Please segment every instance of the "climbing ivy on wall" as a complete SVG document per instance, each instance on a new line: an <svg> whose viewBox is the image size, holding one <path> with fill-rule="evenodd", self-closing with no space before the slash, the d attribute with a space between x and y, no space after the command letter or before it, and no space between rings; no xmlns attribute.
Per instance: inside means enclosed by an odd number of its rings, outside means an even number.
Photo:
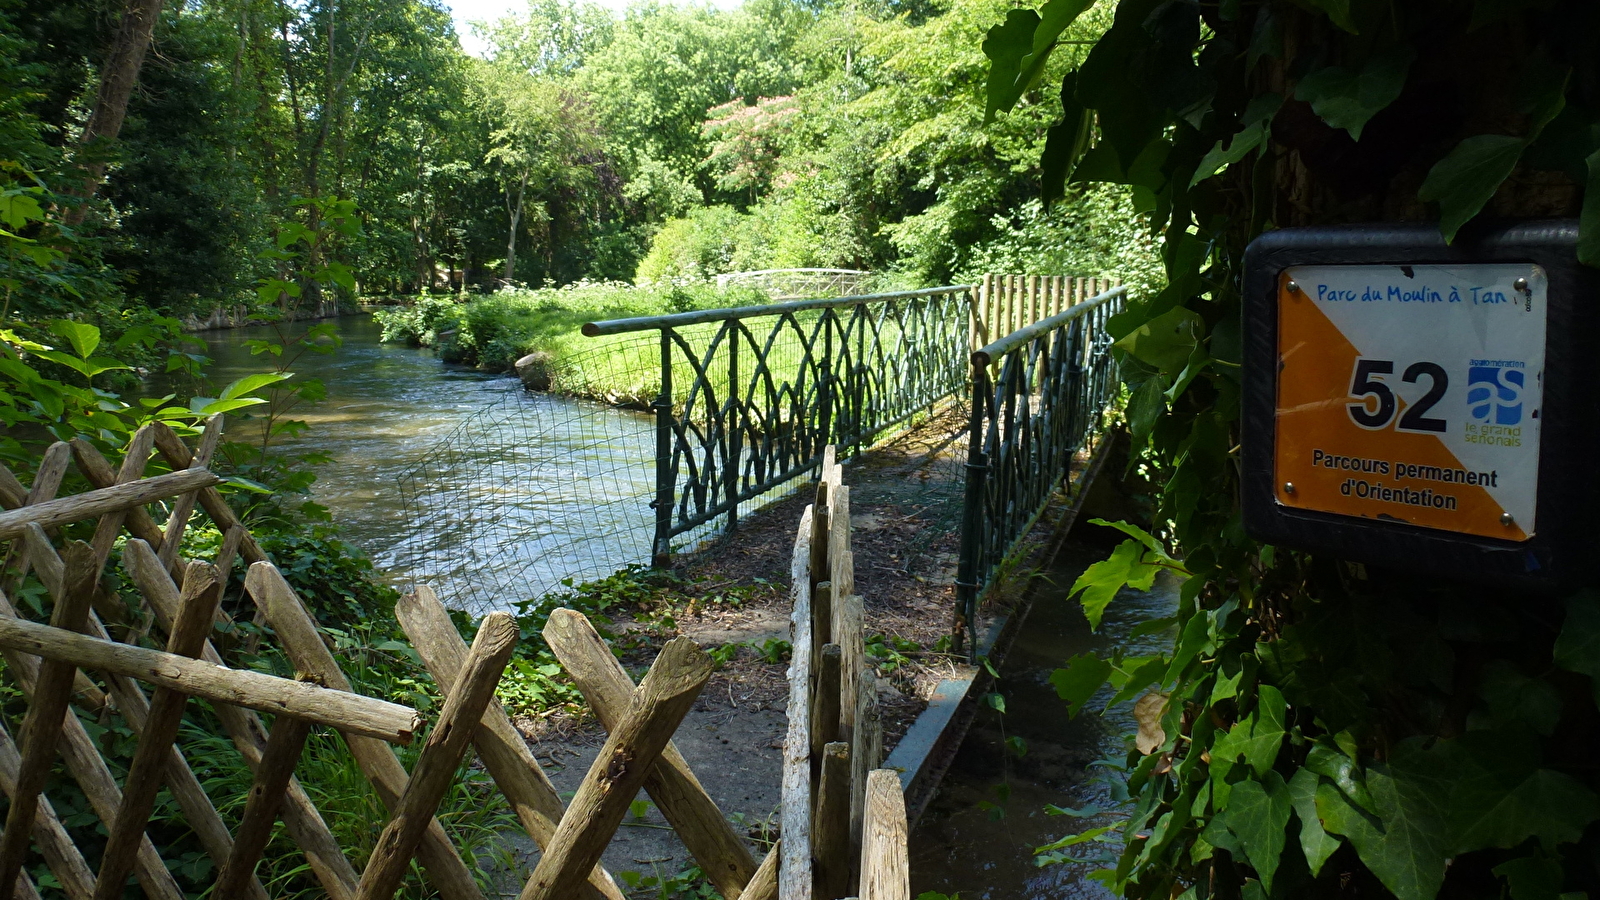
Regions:
<svg viewBox="0 0 1600 900"><path fill-rule="evenodd" d="M1160 473L1155 538L1138 530L1076 585L1094 622L1123 584L1148 587L1158 567L1186 572L1175 616L1144 625L1176 633L1170 653L1153 659L1075 657L1051 679L1074 713L1110 681L1120 702L1144 695L1149 720L1129 758L1120 862L1096 876L1127 897L1507 897L1528 900L1600 896L1600 768L1593 759L1600 728L1600 591L1554 598L1409 577L1255 543L1244 534L1239 507L1240 286L1245 245L1273 227L1367 221L1435 221L1450 241L1492 217L1581 216L1581 261L1600 265L1600 182L1600 3L1584 0L1120 0L1111 26L1059 87L1065 117L1049 131L1042 164L1045 200L1059 199L1070 182L1128 184L1163 246L1167 285L1114 320L1115 352L1129 393L1128 422L1141 462ZM992 63L987 98L991 118L1037 100L1055 42L1094 0L1048 0L1039 10L1013 9L982 45Z"/></svg>

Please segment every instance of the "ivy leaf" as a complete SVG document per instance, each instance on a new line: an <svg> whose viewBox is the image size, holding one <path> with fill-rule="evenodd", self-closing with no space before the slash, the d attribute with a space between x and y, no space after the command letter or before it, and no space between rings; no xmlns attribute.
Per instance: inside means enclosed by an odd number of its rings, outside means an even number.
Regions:
<svg viewBox="0 0 1600 900"><path fill-rule="evenodd" d="M1153 583L1157 568L1144 560L1146 549L1139 541L1129 540L1118 545L1109 558L1088 567L1073 584L1068 598L1082 593L1080 601L1092 629L1097 630L1106 608L1124 585L1141 591L1148 590Z"/></svg>
<svg viewBox="0 0 1600 900"><path fill-rule="evenodd" d="M1578 840L1587 824L1600 817L1600 797L1566 774L1538 767L1538 750L1534 738L1516 730L1470 732L1460 738L1439 743L1432 753L1409 752L1410 742L1401 745L1408 754L1396 753L1396 766L1408 763L1413 770L1453 771L1455 778L1450 797L1450 848L1454 854L1489 848L1510 849L1535 836L1547 846Z"/></svg>
<svg viewBox="0 0 1600 900"><path fill-rule="evenodd" d="M1259 688L1256 709L1237 723L1213 744L1211 754L1214 770L1219 759L1235 764L1241 761L1251 766L1258 778L1263 778L1275 763L1286 733L1286 703L1280 691L1271 685L1263 685Z"/></svg>
<svg viewBox="0 0 1600 900"><path fill-rule="evenodd" d="M992 62L987 84L985 124L992 122L999 111L1011 109L1023 93L1017 86L1023 59L1031 54L1034 34L1040 22L1040 16L1031 9L1011 9L1003 22L990 28L982 45L982 51Z"/></svg>
<svg viewBox="0 0 1600 900"><path fill-rule="evenodd" d="M1295 88L1295 99L1310 103L1314 112L1331 127L1346 130L1353 140L1359 141L1365 124L1376 114L1393 103L1401 94L1411 65L1417 55L1411 44L1399 44L1394 47L1367 60L1357 72L1339 66L1328 66L1304 76Z"/></svg>
<svg viewBox="0 0 1600 900"><path fill-rule="evenodd" d="M1308 768L1299 768L1288 784L1290 800L1301 823L1299 837L1301 848L1313 877L1318 875L1322 867L1342 843L1339 839L1327 833L1317 815L1315 799L1317 789L1321 782L1317 775Z"/></svg>
<svg viewBox="0 0 1600 900"><path fill-rule="evenodd" d="M1032 48L1030 53L1021 59L1015 87L1018 97L1035 86L1044 73L1050 56L1061 34L1086 10L1093 4L1094 0L1049 0L1039 12L1038 23L1032 33Z"/></svg>
<svg viewBox="0 0 1600 900"><path fill-rule="evenodd" d="M1332 784L1318 785L1315 798L1317 814L1327 831L1344 836L1353 844L1361 860L1399 900L1433 900L1443 882L1447 859L1441 786L1423 773L1396 773L1375 765L1368 773L1367 786L1374 799L1377 816L1371 816L1356 807Z"/></svg>
<svg viewBox="0 0 1600 900"><path fill-rule="evenodd" d="M1335 749L1327 744L1324 739L1319 739L1308 754L1305 767L1315 773L1329 778L1337 788L1354 802L1369 812L1374 810L1375 806L1361 778L1352 753L1348 750Z"/></svg>
<svg viewBox="0 0 1600 900"><path fill-rule="evenodd" d="M1581 263L1593 267L1600 267L1600 150L1586 158L1588 177L1582 206L1578 247L1578 256Z"/></svg>
<svg viewBox="0 0 1600 900"><path fill-rule="evenodd" d="M1175 373L1187 363L1197 342L1197 336L1203 324L1198 314L1179 305L1143 323L1126 336L1116 342L1115 346L1164 372Z"/></svg>
<svg viewBox="0 0 1600 900"><path fill-rule="evenodd" d="M1041 200L1047 206L1063 196L1067 178L1086 151L1092 128L1093 115L1076 97L1077 72L1071 72L1064 76L1060 96L1064 114L1061 121L1048 130L1041 158Z"/></svg>
<svg viewBox="0 0 1600 900"><path fill-rule="evenodd" d="M1517 858L1495 867L1492 871L1507 880L1512 900L1559 900L1564 880L1564 871L1561 861L1536 852L1532 856Z"/></svg>
<svg viewBox="0 0 1600 900"><path fill-rule="evenodd" d="M1358 32L1351 16L1350 0L1309 0L1310 5L1324 11L1336 26L1352 34L1357 34Z"/></svg>
<svg viewBox="0 0 1600 900"><path fill-rule="evenodd" d="M1563 669L1600 679L1600 591L1588 589L1575 594L1566 601L1567 616L1554 645L1553 656L1555 663Z"/></svg>
<svg viewBox="0 0 1600 900"><path fill-rule="evenodd" d="M1064 668L1056 669L1048 678L1049 683L1054 687L1059 698L1068 704L1069 717L1075 717L1091 697L1100 689L1112 672L1112 665L1091 652L1071 657Z"/></svg>
<svg viewBox="0 0 1600 900"><path fill-rule="evenodd" d="M1447 242L1452 242L1461 228L1479 213L1514 169L1527 143L1524 139L1503 135L1479 135L1465 139L1431 169L1418 192L1419 199L1439 203L1441 215L1440 228Z"/></svg>
<svg viewBox="0 0 1600 900"><path fill-rule="evenodd" d="M1105 706L1106 710L1133 699L1146 688L1159 682L1165 673L1169 663L1167 657L1155 656L1144 660L1124 674L1119 672L1113 672L1109 679L1117 691Z"/></svg>
<svg viewBox="0 0 1600 900"><path fill-rule="evenodd" d="M1554 686L1544 679L1526 676L1507 660L1494 660L1486 666L1480 681L1480 691L1497 726L1525 727L1545 736L1551 735L1562 713L1562 700Z"/></svg>
<svg viewBox="0 0 1600 900"><path fill-rule="evenodd" d="M1258 875L1264 888L1270 895L1272 883L1286 842L1286 830L1291 810L1290 792L1278 772L1268 770L1260 781L1246 780L1234 784L1226 810L1228 828L1242 841L1246 857Z"/></svg>

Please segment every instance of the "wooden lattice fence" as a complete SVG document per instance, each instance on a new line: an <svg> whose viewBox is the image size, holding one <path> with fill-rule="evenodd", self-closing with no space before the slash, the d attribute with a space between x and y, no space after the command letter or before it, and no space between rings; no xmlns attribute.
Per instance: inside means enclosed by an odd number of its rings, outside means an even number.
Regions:
<svg viewBox="0 0 1600 900"><path fill-rule="evenodd" d="M978 287L971 318L970 349L975 351L1020 329L1049 318L1114 286L1112 279L1062 276L1014 275L986 274Z"/></svg>
<svg viewBox="0 0 1600 900"><path fill-rule="evenodd" d="M131 874L147 897L180 900L185 896L146 832L156 794L166 786L219 872L211 897L267 898L255 869L279 818L326 896L339 900L392 897L416 858L431 888L447 900L482 898L474 877L434 814L470 744L542 855L521 893L523 900L624 899L598 860L639 788L646 789L727 900L768 900L776 896L777 849L760 866L669 741L712 670L709 658L686 638L670 642L637 688L584 617L567 609L552 616L545 635L611 737L569 807L564 804L493 695L518 636L518 624L503 612L486 617L469 649L439 599L427 588L401 599L396 616L446 700L430 724L412 708L356 694L305 605L216 489L221 480L207 468L223 427L219 418L211 420L193 453L166 425L153 424L136 433L117 471L86 441L51 446L28 487L0 466L0 540L9 541L5 583L0 585L0 657L29 702L20 742L0 728L0 786L11 803L0 841L0 896L39 897L23 865L33 848L69 900L119 899ZM293 772L311 730L334 728L391 816L359 874ZM238 824L230 831L187 760L178 729L189 697L204 698L255 777ZM109 835L96 869L74 843L43 788L58 754ZM218 644L248 615L299 673L290 680L226 666ZM139 738L126 776L121 782L69 704L120 715ZM182 560L176 548L197 509L224 537L212 561ZM54 601L49 624L30 621L8 599L32 570ZM218 607L223 588L235 564L246 565L244 606L231 615ZM137 609L104 584L105 569L119 543L122 574L138 591ZM92 519L96 523L90 543L53 541L51 530ZM55 496L73 464L94 489L71 497ZM427 734L409 774L391 746ZM174 471L145 478L153 453ZM144 645L164 638L164 651ZM269 730L257 713L274 716Z"/></svg>

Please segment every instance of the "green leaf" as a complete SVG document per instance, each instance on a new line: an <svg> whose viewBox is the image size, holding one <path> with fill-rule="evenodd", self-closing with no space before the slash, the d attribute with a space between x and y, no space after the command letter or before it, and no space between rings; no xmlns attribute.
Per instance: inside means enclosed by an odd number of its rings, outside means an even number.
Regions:
<svg viewBox="0 0 1600 900"><path fill-rule="evenodd" d="M293 377L293 373L281 372L267 372L250 375L236 380L228 385L221 393L220 399L229 400L245 396L262 387L284 381Z"/></svg>
<svg viewBox="0 0 1600 900"><path fill-rule="evenodd" d="M1145 561L1146 548L1139 541L1129 540L1117 546L1109 558L1088 567L1074 583L1069 593L1069 598L1083 592L1080 601L1091 628L1097 630L1106 608L1124 585L1142 591L1150 589L1157 572L1157 567Z"/></svg>
<svg viewBox="0 0 1600 900"><path fill-rule="evenodd" d="M1064 76L1060 96L1063 109L1063 119L1048 130L1041 158L1041 201L1048 205L1061 198L1064 194L1066 180L1086 150L1092 129L1093 113L1076 99L1077 72L1071 72Z"/></svg>
<svg viewBox="0 0 1600 900"><path fill-rule="evenodd" d="M1299 836L1301 848L1313 877L1317 876L1326 862L1342 843L1339 839L1327 833L1317 815L1315 799L1317 788L1321 782L1316 774L1307 768L1299 768L1288 784L1290 800L1301 823Z"/></svg>
<svg viewBox="0 0 1600 900"><path fill-rule="evenodd" d="M1310 5L1325 12L1333 23L1340 28L1352 34L1357 34L1358 32L1351 16L1351 0L1309 0Z"/></svg>
<svg viewBox="0 0 1600 900"><path fill-rule="evenodd" d="M1163 413L1167 411L1167 403L1161 377L1153 375L1137 387L1130 396L1126 415L1134 445L1142 445Z"/></svg>
<svg viewBox="0 0 1600 900"><path fill-rule="evenodd" d="M1585 189L1581 213L1578 249L1578 257L1581 263L1588 266L1600 268L1600 150L1586 158L1588 178Z"/></svg>
<svg viewBox="0 0 1600 900"><path fill-rule="evenodd" d="M1315 798L1316 812L1327 831L1349 839L1361 860L1399 900L1433 900L1442 884L1447 857L1439 786L1396 777L1378 765L1368 773L1367 784L1375 800L1377 816L1371 816L1353 805L1334 785L1325 783L1318 786Z"/></svg>
<svg viewBox="0 0 1600 900"><path fill-rule="evenodd" d="M1568 598L1566 603L1567 615L1553 648L1554 662L1563 669L1587 675L1593 678L1600 678L1600 591L1585 589Z"/></svg>
<svg viewBox="0 0 1600 900"><path fill-rule="evenodd" d="M101 332L99 328L90 324L63 319L52 321L48 329L53 333L59 335L68 340L78 357L87 359L100 344Z"/></svg>
<svg viewBox="0 0 1600 900"><path fill-rule="evenodd" d="M1417 194L1421 200L1439 203L1441 215L1440 228L1447 242L1452 242L1462 226L1477 215L1493 196L1501 184L1510 176L1527 144L1525 140L1504 135L1478 135L1464 140L1430 170Z"/></svg>
<svg viewBox="0 0 1600 900"><path fill-rule="evenodd" d="M226 413L261 404L267 402L259 398L217 399L201 397L191 399L190 410L193 414L200 416L209 416Z"/></svg>
<svg viewBox="0 0 1600 900"><path fill-rule="evenodd" d="M1064 837L1052 843L1035 848L1035 854L1040 854L1062 849L1095 840L1119 827L1113 825L1090 829L1081 833Z"/></svg>
<svg viewBox="0 0 1600 900"><path fill-rule="evenodd" d="M1032 48L1030 53L1021 59L1015 89L1018 97L1035 86L1044 73L1050 56L1061 34L1086 10L1093 4L1094 0L1048 0L1039 12L1037 24L1032 34Z"/></svg>
<svg viewBox="0 0 1600 900"><path fill-rule="evenodd" d="M982 45L982 52L992 61L986 91L985 124L991 123L998 112L1011 109L1020 98L1022 91L1016 87L1023 59L1031 54L1034 34L1040 22L1040 16L1030 9L1011 9L1003 22L990 28Z"/></svg>
<svg viewBox="0 0 1600 900"><path fill-rule="evenodd" d="M1269 893L1286 841L1286 830L1291 811L1291 802L1288 789L1277 772L1268 770L1260 781L1244 780L1233 785L1226 811L1228 828L1242 841L1246 857Z"/></svg>
<svg viewBox="0 0 1600 900"><path fill-rule="evenodd" d="M1472 731L1453 741L1441 741L1430 753L1412 752L1410 742L1403 743L1395 755L1395 767L1408 766L1412 771L1451 772L1455 780L1450 795L1449 838L1452 854L1490 848L1510 849L1535 836L1547 846L1579 840L1585 826L1600 816L1600 797L1566 774L1538 767L1537 739L1518 730Z"/></svg>
<svg viewBox="0 0 1600 900"><path fill-rule="evenodd" d="M1112 528L1138 541L1153 553L1164 559L1171 560L1160 541L1143 529L1124 521L1112 521L1101 518L1092 518L1089 523L1099 526Z"/></svg>
<svg viewBox="0 0 1600 900"><path fill-rule="evenodd" d="M1105 709L1108 710L1120 704L1134 699L1146 688L1158 683L1164 675L1169 665L1169 660L1163 656L1155 656L1145 660L1128 672L1121 685L1115 685L1119 678L1114 672L1110 680L1118 690L1107 703Z"/></svg>
<svg viewBox="0 0 1600 900"><path fill-rule="evenodd" d="M1560 860L1535 852L1532 856L1516 858L1495 867L1492 872L1506 879L1512 900L1560 900L1564 877L1564 871Z"/></svg>
<svg viewBox="0 0 1600 900"><path fill-rule="evenodd" d="M1100 689L1112 672L1112 665L1091 652L1071 657L1064 668L1056 669L1048 678L1049 683L1054 687L1059 698L1068 704L1069 717L1075 717L1093 695Z"/></svg>
<svg viewBox="0 0 1600 900"><path fill-rule="evenodd" d="M1496 725L1516 728L1525 727L1546 736L1551 734L1560 718L1562 710L1562 700L1555 687L1543 679L1527 677L1508 660L1495 660L1486 665L1480 680L1480 693L1486 701Z"/></svg>
<svg viewBox="0 0 1600 900"><path fill-rule="evenodd" d="M1200 315L1179 305L1143 323L1126 336L1116 342L1116 346L1138 359L1168 373L1175 373L1182 369L1189 359L1203 325Z"/></svg>
<svg viewBox="0 0 1600 900"><path fill-rule="evenodd" d="M1411 65L1417 55L1411 44L1399 44L1394 47L1369 59L1355 72L1340 66L1328 66L1306 75L1296 86L1295 99L1310 103L1314 112L1331 127L1346 130L1353 140L1359 141L1365 124L1377 113L1391 105L1401 94Z"/></svg>
<svg viewBox="0 0 1600 900"><path fill-rule="evenodd" d="M1348 749L1337 749L1329 745L1323 737L1314 744L1307 757L1305 767L1314 773L1329 778L1337 788L1359 806L1370 812L1375 808L1374 803L1367 791L1354 758Z"/></svg>
<svg viewBox="0 0 1600 900"><path fill-rule="evenodd" d="M1214 769L1220 759L1232 764L1242 761L1251 766L1259 779L1275 764L1286 730L1286 703L1280 691L1271 685L1263 685L1259 688L1256 708L1215 741L1210 752Z"/></svg>
<svg viewBox="0 0 1600 900"><path fill-rule="evenodd" d="M1268 127L1264 124L1258 124L1247 128L1232 137L1225 145L1223 141L1218 141L1214 146L1201 160L1190 182L1191 188L1214 176L1220 171L1244 159L1249 153L1262 145L1268 137Z"/></svg>

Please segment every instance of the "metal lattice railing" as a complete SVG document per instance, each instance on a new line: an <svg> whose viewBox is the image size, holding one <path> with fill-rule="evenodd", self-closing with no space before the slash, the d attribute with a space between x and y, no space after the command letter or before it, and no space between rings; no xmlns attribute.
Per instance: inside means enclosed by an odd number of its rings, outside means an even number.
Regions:
<svg viewBox="0 0 1600 900"><path fill-rule="evenodd" d="M654 557L659 561L670 555L673 538L699 533L724 515L730 528L736 525L741 508L816 467L828 443L847 453L858 452L911 417L960 392L968 379L963 354L951 351L966 340L973 296L970 284L921 290L591 323L583 332L592 337L657 332L661 381L656 403L656 475Z"/></svg>
<svg viewBox="0 0 1600 900"><path fill-rule="evenodd" d="M1127 290L1119 287L1099 294L1060 313L1012 333L971 354L972 399L966 486L957 585L957 603L967 634L973 634L979 595L997 569L1006 562L1069 472L1073 457L1100 429L1105 411L1119 390L1105 322L1121 309Z"/></svg>

